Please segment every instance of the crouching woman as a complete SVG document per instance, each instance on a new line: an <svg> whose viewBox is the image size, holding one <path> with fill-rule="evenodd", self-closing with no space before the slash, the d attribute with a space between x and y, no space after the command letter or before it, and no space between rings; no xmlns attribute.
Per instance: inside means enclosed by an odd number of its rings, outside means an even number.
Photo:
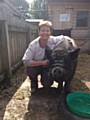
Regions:
<svg viewBox="0 0 90 120"><path fill-rule="evenodd" d="M43 78L42 79L43 73L45 77L47 76L47 72L43 72L46 70L48 71L49 61L47 57L44 56L47 56L45 51L46 51L47 46L52 50L59 44L63 42L64 39L63 38L64 36L63 35L57 36L53 36L51 35L52 27L52 23L49 21L41 21L39 24L39 35L36 39L31 42L30 43L26 51L25 52L25 53L22 60L25 65L27 70L27 74L29 77L31 81L31 91L32 93L36 91L38 88L38 80L37 76L40 75L41 75L41 84L45 87L50 87L53 83L54 80L52 79L47 80ZM72 43L71 47L76 47L75 43L74 42L70 42Z"/></svg>

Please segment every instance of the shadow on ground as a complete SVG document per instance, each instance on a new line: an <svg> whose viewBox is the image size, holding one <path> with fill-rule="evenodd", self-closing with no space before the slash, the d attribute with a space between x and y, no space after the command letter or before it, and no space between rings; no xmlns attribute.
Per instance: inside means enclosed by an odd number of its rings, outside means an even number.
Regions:
<svg viewBox="0 0 90 120"><path fill-rule="evenodd" d="M59 99L60 94L58 90L55 88L46 89L42 88L39 88L38 91L30 96L30 100L28 106L28 111L25 116L25 120L58 120L58 113L57 111Z"/></svg>
<svg viewBox="0 0 90 120"><path fill-rule="evenodd" d="M48 89L40 88L42 89L38 89L38 91L36 93L31 95L30 98L28 106L28 111L25 115L25 116L24 120L87 120L89 119L85 119L78 117L70 112L69 111L65 101L65 97L66 97L64 93L62 93L64 92L60 93L57 88L52 88Z"/></svg>

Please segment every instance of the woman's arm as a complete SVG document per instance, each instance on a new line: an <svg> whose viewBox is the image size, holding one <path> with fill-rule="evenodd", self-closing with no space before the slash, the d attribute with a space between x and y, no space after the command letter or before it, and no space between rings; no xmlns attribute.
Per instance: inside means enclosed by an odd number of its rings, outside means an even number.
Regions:
<svg viewBox="0 0 90 120"><path fill-rule="evenodd" d="M32 61L26 60L24 61L23 62L26 67L31 67L44 66L48 66L48 62L49 64L48 60L41 60L37 61L33 60Z"/></svg>

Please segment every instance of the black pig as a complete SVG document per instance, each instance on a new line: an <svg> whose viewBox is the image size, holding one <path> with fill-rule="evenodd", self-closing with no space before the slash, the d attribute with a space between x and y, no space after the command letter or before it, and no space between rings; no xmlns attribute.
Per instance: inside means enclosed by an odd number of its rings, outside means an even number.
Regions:
<svg viewBox="0 0 90 120"><path fill-rule="evenodd" d="M58 44L56 48L52 50L47 46L46 51L46 57L49 61L49 65L48 68L46 68L44 72L45 72L45 76L44 77L44 73L42 77L46 83L45 85L48 86L47 82L48 84L49 79L50 81L55 81L59 83L58 86L58 88L62 89L63 87L63 82L65 82L64 89L65 87L66 92L69 92L70 84L71 81L74 75L76 68L77 64L77 60L79 52L80 49L76 47L73 47L72 43L69 40L68 44L69 42L68 46L69 45L68 49L67 49L65 41L62 43ZM54 82L50 82L52 83Z"/></svg>

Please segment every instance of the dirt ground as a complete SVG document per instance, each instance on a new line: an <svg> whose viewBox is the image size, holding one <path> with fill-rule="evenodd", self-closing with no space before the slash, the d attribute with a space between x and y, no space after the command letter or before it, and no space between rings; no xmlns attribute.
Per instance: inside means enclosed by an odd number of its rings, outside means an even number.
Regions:
<svg viewBox="0 0 90 120"><path fill-rule="evenodd" d="M17 72L11 79L11 86L5 89L0 89L0 120L75 120L77 119L68 118L68 116L67 115L62 113L62 106L59 110L58 108L61 106L59 104L61 100L60 93L55 87L57 87L57 83L54 83L53 87L51 89L47 90L43 89L39 81L39 89L35 94L31 95L30 88L30 82L29 78L25 75L24 67L21 67ZM77 68L76 73L73 80L72 81L71 85L72 91L80 91L89 92L90 94L90 55L85 54L81 54L79 57L78 64ZM85 120L81 118L76 120Z"/></svg>

